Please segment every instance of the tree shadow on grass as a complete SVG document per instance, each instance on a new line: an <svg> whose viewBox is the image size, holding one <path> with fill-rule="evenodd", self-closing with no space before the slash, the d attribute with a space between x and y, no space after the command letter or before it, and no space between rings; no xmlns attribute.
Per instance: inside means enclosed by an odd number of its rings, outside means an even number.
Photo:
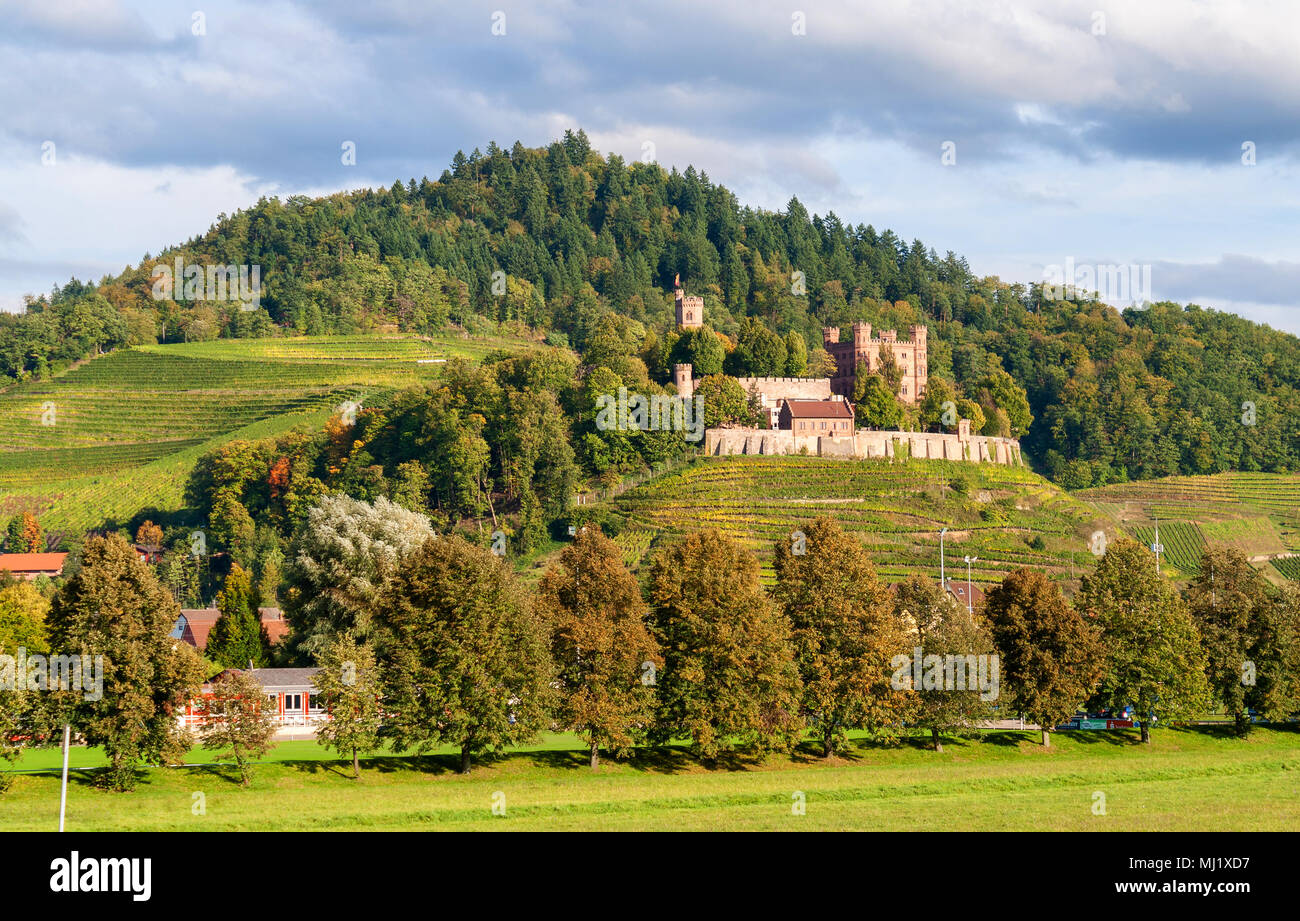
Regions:
<svg viewBox="0 0 1300 921"><path fill-rule="evenodd" d="M647 774L663 774L696 773L702 771L745 771L761 765L763 759L745 751L721 753L713 762L700 759L684 745L672 745L661 748L639 747L622 759L601 751L600 766L614 765ZM590 755L587 749L547 750L478 754L473 758L471 772L479 768L515 765L552 769L558 771L589 770ZM361 758L362 773L370 771L386 774L415 772L435 776L456 775L459 771L460 753L447 754L396 754ZM282 762L305 774L335 774L351 778L351 759L346 760Z"/></svg>
<svg viewBox="0 0 1300 921"><path fill-rule="evenodd" d="M616 758L606 752L601 752L601 765L616 765L642 773L667 775L702 771L746 771L762 762L747 751L721 752L716 759L706 760L696 756L686 745L674 744L660 747L638 747L622 758ZM584 749L552 750L513 753L503 757L513 760L525 760L533 765L561 769L590 769L590 752Z"/></svg>
<svg viewBox="0 0 1300 921"><path fill-rule="evenodd" d="M793 763L804 765L816 764L831 765L846 763L857 763L862 761L861 749L875 747L869 740L849 740L847 745L835 751L829 758L825 756L823 745L820 740L811 739L800 742L789 757Z"/></svg>
<svg viewBox="0 0 1300 921"><path fill-rule="evenodd" d="M371 772L386 774L415 772L432 775L455 774L459 767L459 755L437 755L393 754L364 756L359 759L362 773ZM285 761L284 765L293 767L298 772L308 774L332 774L353 780L351 757L320 760ZM481 759L475 759L475 764L482 763Z"/></svg>
<svg viewBox="0 0 1300 921"><path fill-rule="evenodd" d="M992 730L982 732L976 737L979 744L991 745L1009 748L1018 748L1022 742L1040 743L1038 730ZM945 739L945 747L947 744L947 739Z"/></svg>
<svg viewBox="0 0 1300 921"><path fill-rule="evenodd" d="M188 767L190 771L201 776L211 777L219 781L223 781L234 786L242 786L242 777L237 767L232 764L210 763L212 764L194 765Z"/></svg>

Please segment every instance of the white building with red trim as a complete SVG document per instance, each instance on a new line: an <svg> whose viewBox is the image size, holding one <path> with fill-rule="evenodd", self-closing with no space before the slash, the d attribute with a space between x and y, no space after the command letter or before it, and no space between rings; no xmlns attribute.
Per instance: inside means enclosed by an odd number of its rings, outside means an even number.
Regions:
<svg viewBox="0 0 1300 921"><path fill-rule="evenodd" d="M314 676L319 672L320 668L256 668L246 671L260 685L268 700L276 726L280 728L304 727L311 728L330 718L313 683ZM203 723L199 700L191 700L185 707L180 720L185 728L198 729ZM201 688L201 697L212 697L211 683L207 682Z"/></svg>

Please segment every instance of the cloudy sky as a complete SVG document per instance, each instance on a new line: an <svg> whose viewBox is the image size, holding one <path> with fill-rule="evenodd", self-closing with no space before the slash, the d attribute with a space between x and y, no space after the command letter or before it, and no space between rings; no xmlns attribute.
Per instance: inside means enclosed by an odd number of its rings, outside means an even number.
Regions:
<svg viewBox="0 0 1300 921"><path fill-rule="evenodd" d="M601 152L701 169L751 204L779 210L795 194L809 207L963 254L976 271L1029 282L1064 264L1150 266L1152 296L1226 309L1300 334L1300 4L1292 0L1123 0L850 2L737 0L643 3L625 0L212 2L164 3L81 0L0 0L0 308L73 276L96 279L207 229L214 219L268 195L317 194L439 174L459 148L543 144L581 126ZM356 145L356 165L343 165L341 147Z"/></svg>

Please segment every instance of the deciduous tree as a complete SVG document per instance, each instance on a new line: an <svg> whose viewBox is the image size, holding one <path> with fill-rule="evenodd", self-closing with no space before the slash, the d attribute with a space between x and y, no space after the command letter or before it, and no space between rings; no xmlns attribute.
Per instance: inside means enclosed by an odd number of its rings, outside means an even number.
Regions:
<svg viewBox="0 0 1300 921"><path fill-rule="evenodd" d="M636 578L624 566L620 548L594 525L583 527L543 577L539 588L538 611L548 623L558 686L557 720L568 730L579 733L589 745L591 768L597 768L601 746L619 757L629 749L653 719L655 678L664 661L647 627L644 604Z"/></svg>
<svg viewBox="0 0 1300 921"><path fill-rule="evenodd" d="M421 752L442 743L460 747L462 773L469 771L472 755L524 741L543 727L553 699L553 673L545 628L511 569L495 555L454 535L425 541L397 570L375 605L373 620L387 657L387 688L396 751L415 745Z"/></svg>
<svg viewBox="0 0 1300 921"><path fill-rule="evenodd" d="M901 674L908 674L907 684L915 693L915 708L910 722L930 730L934 750L941 753L943 733L970 730L992 716L993 701L1001 695L1000 657L993 665L996 654L990 634L965 607L931 581L913 576L896 587L895 603L901 617L909 623L915 645L898 664ZM922 659L922 676L918 686L914 666L918 649ZM957 668L962 668L964 680L955 681ZM987 677L987 688L980 688L979 677Z"/></svg>
<svg viewBox="0 0 1300 921"><path fill-rule="evenodd" d="M987 594L982 611L999 654L1002 675L1011 692L1009 704L1041 727L1043 746L1050 745L1050 733L1087 701L1097 685L1102 670L1098 633L1062 596L1059 588L1041 571L1022 567L1012 572Z"/></svg>
<svg viewBox="0 0 1300 921"><path fill-rule="evenodd" d="M801 723L798 714L800 690L798 669L794 662L788 621L772 604L760 584L757 558L720 531L711 530L689 535L664 549L652 563L649 592L654 632L665 659L658 678L659 719L653 736L661 743L678 736L690 737L694 751L708 761L738 744L751 744L757 749L789 749L796 743Z"/></svg>
<svg viewBox="0 0 1300 921"><path fill-rule="evenodd" d="M1210 698L1205 659L1197 629L1184 604L1168 582L1156 570L1154 556L1137 542L1123 537L1109 545L1095 570L1083 578L1078 601L1079 608L1102 629L1104 668L1096 699L1101 705L1116 708L1132 706L1140 724L1142 742L1149 743L1151 725L1159 719L1170 720L1191 717L1209 705Z"/></svg>
<svg viewBox="0 0 1300 921"><path fill-rule="evenodd" d="M354 779L360 776L360 755L376 751L380 746L380 732L382 725L382 690L380 673L374 651L366 644L360 643L348 632L331 639L318 658L320 669L313 680L330 715L317 729L318 740L325 747L351 756Z"/></svg>
<svg viewBox="0 0 1300 921"><path fill-rule="evenodd" d="M202 698L197 710L201 720L199 735L204 749L218 752L220 758L234 760L243 786L248 786L252 776L252 762L265 756L274 746L273 740L275 725L270 706L261 686L249 672L235 669L221 673L209 683L210 694Z"/></svg>
<svg viewBox="0 0 1300 921"><path fill-rule="evenodd" d="M809 719L827 758L848 744L848 729L866 728L873 733L886 732L900 724L910 711L910 697L891 688L891 659L908 647L906 629L861 542L843 531L833 519L820 518L775 546L776 587L773 598L790 623L792 647L802 682L802 710Z"/></svg>
<svg viewBox="0 0 1300 921"><path fill-rule="evenodd" d="M1233 718L1237 736L1246 737L1251 725L1247 708L1268 709L1267 694L1276 685L1272 678L1279 664L1273 654L1278 647L1270 641L1273 635L1274 604L1266 593L1262 579L1242 553L1232 549L1207 549L1201 557L1201 572L1188 589L1188 608L1197 628L1206 661L1208 685L1218 701Z"/></svg>
<svg viewBox="0 0 1300 921"><path fill-rule="evenodd" d="M168 636L180 614L179 606L120 535L91 538L84 543L80 569L55 596L49 615L51 647L69 655L102 656L103 680L102 695L72 694L70 705L72 721L89 746L103 746L110 765L101 776L105 784L118 791L134 787L134 767L139 761L156 762L178 760L188 748L189 737L178 727L177 710L197 694L203 675L201 659L191 647Z"/></svg>
<svg viewBox="0 0 1300 921"><path fill-rule="evenodd" d="M342 496L328 496L310 509L291 546L285 572L287 586L281 599L300 649L314 655L333 635L351 630L360 641L368 636L371 606L385 579L434 533L427 517L404 509L382 498L372 504Z"/></svg>

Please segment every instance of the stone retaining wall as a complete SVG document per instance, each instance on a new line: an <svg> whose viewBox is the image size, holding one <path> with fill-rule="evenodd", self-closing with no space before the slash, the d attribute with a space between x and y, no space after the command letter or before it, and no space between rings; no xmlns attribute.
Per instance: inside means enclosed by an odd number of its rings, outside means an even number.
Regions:
<svg viewBox="0 0 1300 921"><path fill-rule="evenodd" d="M757 455L806 454L814 456L859 459L910 456L914 458L1022 465L1019 441L1015 439L991 436L892 431L859 431L855 435L835 438L812 435L796 435L793 431L747 428L714 428L705 430L704 453L713 456L753 454Z"/></svg>

